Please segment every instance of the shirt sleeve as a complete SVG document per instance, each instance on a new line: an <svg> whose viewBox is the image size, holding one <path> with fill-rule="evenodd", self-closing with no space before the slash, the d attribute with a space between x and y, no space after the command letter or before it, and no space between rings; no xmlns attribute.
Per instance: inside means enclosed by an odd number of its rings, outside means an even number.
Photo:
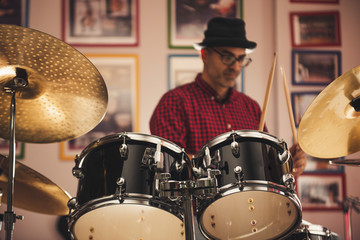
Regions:
<svg viewBox="0 0 360 240"><path fill-rule="evenodd" d="M150 128L151 134L164 138L174 143L183 148L186 148L186 138L187 134L186 119L185 114L184 101L179 94L172 92L168 92L161 98L159 102L154 111L150 120Z"/></svg>

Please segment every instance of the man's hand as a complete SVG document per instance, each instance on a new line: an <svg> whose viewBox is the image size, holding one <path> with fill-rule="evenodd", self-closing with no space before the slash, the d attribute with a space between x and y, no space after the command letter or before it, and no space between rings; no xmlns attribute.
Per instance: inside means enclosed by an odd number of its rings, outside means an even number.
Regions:
<svg viewBox="0 0 360 240"><path fill-rule="evenodd" d="M293 174L294 176L298 176L303 173L304 170L306 165L306 157L305 153L300 147L298 143L296 143L290 148L290 152L292 156L293 162Z"/></svg>

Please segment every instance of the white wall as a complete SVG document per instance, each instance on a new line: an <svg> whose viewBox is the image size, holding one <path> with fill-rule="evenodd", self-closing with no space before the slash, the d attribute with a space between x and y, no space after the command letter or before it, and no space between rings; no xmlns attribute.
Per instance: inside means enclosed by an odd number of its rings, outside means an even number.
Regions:
<svg viewBox="0 0 360 240"><path fill-rule="evenodd" d="M274 51L279 53L277 66L284 65L288 81L291 73L290 58L291 51L288 12L294 10L339 9L341 18L342 50L342 68L344 72L359 64L360 49L358 45L360 38L360 34L358 30L360 1L356 0L340 0L340 5L291 4L288 0L244 0L244 16L246 23L248 38L257 42L259 46L252 55L253 63L246 69L245 82L245 92L258 101L260 105L263 105L266 87ZM149 133L148 121L154 108L162 94L167 91L167 54L194 54L196 50L188 50L168 49L167 38L167 0L139 0L140 10L140 43L139 47L119 48L77 48L83 53L130 53L139 55L139 70L140 132ZM59 160L59 143L53 144L26 144L23 163L47 177L74 196L76 195L77 182L70 172L74 165L73 161ZM47 239L58 240L62 239L56 230L55 222L58 217L39 214L15 208L16 214L25 216L25 220L16 222L14 232L14 239ZM275 76L269 103L266 119L270 133L288 142L292 142L285 99L277 70ZM40 30L59 38L61 34L61 0L31 0L30 17L30 27ZM311 222L325 226L344 237L343 216L341 212L303 212L304 219ZM356 167L346 167L347 185L347 193L351 196L360 196L360 190L356 185L360 169ZM353 213L353 239L360 239L360 230L355 227L360 225L359 214ZM37 196L30 196L28 201L33 201ZM1 209L5 210L7 206L2 204ZM1 235L3 240L4 229L1 229ZM296 90L291 85L290 90Z"/></svg>

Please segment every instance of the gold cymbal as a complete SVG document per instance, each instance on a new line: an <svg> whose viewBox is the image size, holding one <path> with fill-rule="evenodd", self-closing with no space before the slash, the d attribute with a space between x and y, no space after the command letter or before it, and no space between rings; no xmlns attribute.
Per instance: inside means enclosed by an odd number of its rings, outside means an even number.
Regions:
<svg viewBox="0 0 360 240"><path fill-rule="evenodd" d="M10 113L11 95L4 88L8 87L19 70L28 78L28 87L16 89L16 123L15 131L16 140L22 142L47 143L73 139L86 133L92 129L101 121L105 114L108 100L107 88L102 77L96 68L86 57L69 45L51 35L32 29L12 25L0 24L0 138L10 139Z"/></svg>
<svg viewBox="0 0 360 240"><path fill-rule="evenodd" d="M310 155L321 158L336 158L345 156L360 151L360 112L357 112L351 104L360 94L360 65L342 75L327 86L314 100L305 112L300 122L298 133L299 144L303 150Z"/></svg>
<svg viewBox="0 0 360 240"><path fill-rule="evenodd" d="M21 163L16 160L15 167L14 194L13 199L13 206L35 212L53 215L65 215L69 213L69 210L67 204L71 197L68 193L44 176ZM0 187L3 193L2 202L6 203L7 201L8 182L9 170L9 159L1 155L0 156L0 169L1 173L0 178Z"/></svg>

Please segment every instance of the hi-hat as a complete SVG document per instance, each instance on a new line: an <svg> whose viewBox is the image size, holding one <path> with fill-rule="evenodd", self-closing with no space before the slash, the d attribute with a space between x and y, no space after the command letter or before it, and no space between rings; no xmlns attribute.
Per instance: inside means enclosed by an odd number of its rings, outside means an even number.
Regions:
<svg viewBox="0 0 360 240"><path fill-rule="evenodd" d="M14 184L15 188L14 187L13 205L20 208L35 212L53 215L65 215L69 213L69 210L67 204L70 199L70 195L46 177L17 161L15 165L15 171L16 171ZM9 174L8 158L0 155L0 187L3 193L2 202L6 203L7 201L8 178Z"/></svg>
<svg viewBox="0 0 360 240"><path fill-rule="evenodd" d="M16 89L16 124L15 131L16 140L22 142L47 143L73 139L90 131L100 122L105 114L108 100L107 88L99 72L95 67L86 57L69 45L52 36L36 30L12 25L0 24L0 138L10 139L10 111L11 95L7 91L14 77L19 75L28 79L28 87Z"/></svg>
<svg viewBox="0 0 360 240"><path fill-rule="evenodd" d="M360 106L359 102L360 90L360 65L359 65L339 77L326 87L314 100L310 105L304 114L299 125L298 134L299 143L302 149L310 155L320 158L336 158L348 155L360 151Z"/></svg>

